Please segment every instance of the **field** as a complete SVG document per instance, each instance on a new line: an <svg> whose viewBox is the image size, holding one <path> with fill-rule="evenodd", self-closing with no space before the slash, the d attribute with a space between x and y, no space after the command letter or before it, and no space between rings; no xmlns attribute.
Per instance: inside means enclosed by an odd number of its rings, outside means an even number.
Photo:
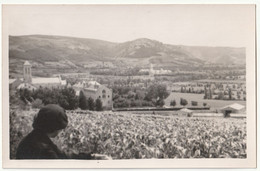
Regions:
<svg viewBox="0 0 260 171"><path fill-rule="evenodd" d="M115 159L170 158L246 158L247 135L246 132L246 119L225 118L219 117L181 117L175 116L147 115L126 113L102 112L78 111L67 111L69 118L69 126L61 132L58 137L53 140L62 151L69 152L91 152L108 155ZM23 137L31 131L32 119L34 115L38 111L10 111L10 158L15 160L15 153L17 146Z"/></svg>
<svg viewBox="0 0 260 171"><path fill-rule="evenodd" d="M175 99L178 106L181 98L183 98L187 100L188 102L188 106L192 105L191 104L191 101L196 101L198 102L198 106L202 106L204 102L208 104L212 109L219 109L223 107L231 104L236 103L246 106L246 101L241 101L223 100L219 100L203 99L204 95L205 94L199 94L187 93L183 93L171 92L171 93L166 100L165 98L165 104L169 106L170 106L170 101Z"/></svg>

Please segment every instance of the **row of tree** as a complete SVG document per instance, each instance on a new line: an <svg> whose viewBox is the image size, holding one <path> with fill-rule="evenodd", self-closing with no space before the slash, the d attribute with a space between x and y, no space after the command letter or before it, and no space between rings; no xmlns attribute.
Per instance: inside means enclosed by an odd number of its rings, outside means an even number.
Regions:
<svg viewBox="0 0 260 171"><path fill-rule="evenodd" d="M133 88L129 87L125 87L115 86L113 88L113 104L114 108L119 108L138 107L161 107L165 104L164 99L168 97L169 93L166 88L166 85L156 84L151 84L147 89L143 90L137 90Z"/></svg>
<svg viewBox="0 0 260 171"><path fill-rule="evenodd" d="M180 105L184 106L188 105L188 101L185 99L184 98L180 98ZM170 103L170 106L174 106L172 107L176 106L177 102L176 104L176 100L172 100ZM191 101L191 105L194 106L198 106L198 102L196 101ZM204 101L203 106L207 106L207 102L206 104Z"/></svg>
<svg viewBox="0 0 260 171"><path fill-rule="evenodd" d="M102 111L103 109L102 105L102 101L98 98L94 101L94 99L90 97L88 98L86 98L85 94L81 91L80 90L79 101L79 108L83 110L91 110Z"/></svg>
<svg viewBox="0 0 260 171"><path fill-rule="evenodd" d="M10 100L12 101L11 104L15 104L19 103L28 104L28 103L32 104L32 107L39 108L45 105L50 104L58 104L62 107L67 110L73 110L79 108L83 109L84 110L95 110L99 111L103 110L102 103L103 102L99 99L94 100L94 99L90 97L87 99L84 94L85 93L81 92L79 98L76 94L75 89L66 87L62 88L43 88L39 87L41 88L31 91L27 89L21 89L16 92L16 93L11 95ZM18 101L20 100L21 102Z"/></svg>

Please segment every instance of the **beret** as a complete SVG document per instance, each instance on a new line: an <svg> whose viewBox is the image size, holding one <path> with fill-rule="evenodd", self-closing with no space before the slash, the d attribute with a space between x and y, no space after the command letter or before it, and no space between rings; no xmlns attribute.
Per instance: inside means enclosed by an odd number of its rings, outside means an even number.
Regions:
<svg viewBox="0 0 260 171"><path fill-rule="evenodd" d="M38 129L46 133L50 133L55 131L57 130L64 129L68 124L68 117L67 117L65 109L64 109L58 105L54 104L48 104L39 110L38 114L35 117L32 125L34 129Z"/></svg>

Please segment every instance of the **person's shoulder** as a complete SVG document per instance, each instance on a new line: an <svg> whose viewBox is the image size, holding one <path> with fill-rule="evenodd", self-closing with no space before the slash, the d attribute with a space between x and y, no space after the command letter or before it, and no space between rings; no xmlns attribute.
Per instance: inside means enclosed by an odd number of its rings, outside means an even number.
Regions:
<svg viewBox="0 0 260 171"><path fill-rule="evenodd" d="M35 144L35 148L39 151L39 154L40 158L45 159L52 159L65 158L61 152L53 145L46 143L42 142L38 142Z"/></svg>
<svg viewBox="0 0 260 171"><path fill-rule="evenodd" d="M45 140L40 137L35 136L33 133L29 133L26 137L25 136L19 144L18 149L23 150L35 151L40 150L40 151L43 150L47 150L51 149L51 147L49 143L44 141Z"/></svg>

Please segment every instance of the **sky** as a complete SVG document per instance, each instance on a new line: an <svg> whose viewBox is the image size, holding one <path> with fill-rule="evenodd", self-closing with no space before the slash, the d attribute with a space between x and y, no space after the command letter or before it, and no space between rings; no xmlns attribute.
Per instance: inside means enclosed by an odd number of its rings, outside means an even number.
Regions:
<svg viewBox="0 0 260 171"><path fill-rule="evenodd" d="M255 27L255 12L254 14L255 7L252 5L11 5L3 7L3 19L8 31L8 35L29 35L34 34L67 36L98 39L114 42L122 42L129 41L140 38L147 38L160 41L164 43L178 45L205 46L221 46L244 47L248 44L250 32L254 31Z"/></svg>

